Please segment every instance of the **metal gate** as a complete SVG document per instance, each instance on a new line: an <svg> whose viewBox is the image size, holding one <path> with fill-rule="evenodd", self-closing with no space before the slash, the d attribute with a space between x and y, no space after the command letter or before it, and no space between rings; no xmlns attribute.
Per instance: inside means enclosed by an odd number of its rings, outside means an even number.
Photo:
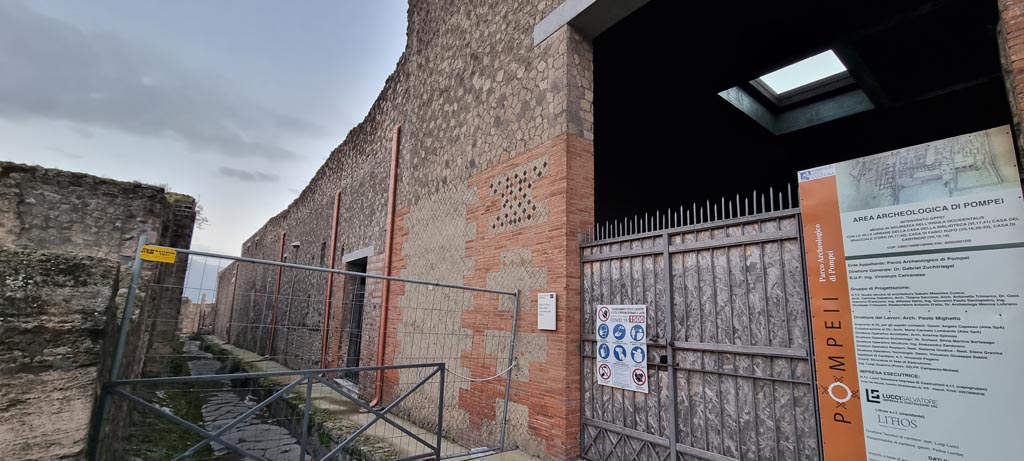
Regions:
<svg viewBox="0 0 1024 461"><path fill-rule="evenodd" d="M504 450L518 305L518 293L467 286L147 245L143 236L133 266L110 375L103 384L101 410L94 425L91 459L318 459L443 459ZM464 316L486 314L491 326L508 325L505 331L486 330L498 350L472 348L477 332L465 325ZM392 304L385 365L376 365L377 326L385 302ZM468 413L465 398L504 396L491 416ZM177 316L153 306L181 303ZM391 283L391 299L382 300L381 282ZM296 247L289 260L305 259ZM167 284L165 280L186 280L181 284ZM326 316L325 305L335 314Z"/></svg>
<svg viewBox="0 0 1024 461"><path fill-rule="evenodd" d="M799 208L792 207L792 196L770 193L723 201L601 226L581 239L583 295L581 451L585 460L819 460L820 450L815 386L813 378ZM604 304L646 304L648 309L649 394L643 394L595 384L595 307Z"/></svg>

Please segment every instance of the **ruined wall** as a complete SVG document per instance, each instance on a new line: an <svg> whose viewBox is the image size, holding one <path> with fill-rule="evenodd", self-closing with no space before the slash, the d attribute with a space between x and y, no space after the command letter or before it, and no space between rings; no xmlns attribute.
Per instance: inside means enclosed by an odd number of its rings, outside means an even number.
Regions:
<svg viewBox="0 0 1024 461"><path fill-rule="evenodd" d="M215 303L205 303L195 302L185 296L182 300L182 305L177 323L181 334L190 335L198 333L209 327L213 323L215 312Z"/></svg>
<svg viewBox="0 0 1024 461"><path fill-rule="evenodd" d="M139 352L145 352L146 361L140 356L134 362L144 364L143 373L151 376L164 375L167 371L167 363L178 347L179 320L183 287L186 274L187 255L178 253L175 264L166 264L148 265L147 269L155 271L145 276L147 289L139 295L145 298L144 303L140 305L139 317L143 323L138 329L144 330L143 337L136 343L147 346L138 348ZM160 233L156 242L161 245L177 248L190 248L196 216L195 201L191 197L179 194L167 193L162 215Z"/></svg>
<svg viewBox="0 0 1024 461"><path fill-rule="evenodd" d="M0 458L14 460L84 459L89 422L99 384L100 351L113 329L115 314L114 297L118 288L118 265L111 259L26 250L0 249L0 411L4 416L0 421Z"/></svg>
<svg viewBox="0 0 1024 461"><path fill-rule="evenodd" d="M232 338L230 334L231 324L232 306L234 305L236 272L240 264L237 262L231 262L217 273L217 296L214 303L213 314L213 334L219 338L223 339L230 342Z"/></svg>
<svg viewBox="0 0 1024 461"><path fill-rule="evenodd" d="M396 231L395 258L401 262L394 275L466 284L492 284L524 290L524 318L530 318L537 291L559 292L559 331L542 334L528 323L523 323L524 353L513 389L513 417L509 448L519 446L537 456L566 460L576 453L578 378L575 345L579 333L572 321L578 310L578 271L576 233L592 219L592 128L592 74L590 45L566 27L534 47L532 27L559 4L557 0L454 2L435 0L412 0L409 7L406 50L366 118L337 147L297 199L247 240L241 250L246 257L280 260L280 234L285 233L287 242L301 242L299 250L287 249L288 261L323 266L318 250L330 241L334 195L341 192L337 258L364 247L373 247L369 273L382 271L390 157L394 125L401 125L397 205L400 231ZM489 183L517 168L525 157L534 160L546 154L550 160L547 195L537 201L547 212L506 218L500 226L493 219L505 213L500 195L489 190ZM275 270L243 264L239 272L233 308L223 307L218 310L231 312L231 324L267 324L271 309L264 293L273 297ZM379 284L370 282L364 317L361 364L372 365L377 348L380 305ZM330 340L331 363L344 363L347 330L344 280L336 280ZM275 341L273 354L294 367L319 354L320 340L313 332L303 341ZM494 427L497 416L495 396L469 394L461 404L468 420ZM326 284L324 278L285 275L292 295L323 300ZM485 316L474 318L464 316L474 338L473 347L489 347L496 356L502 354ZM231 329L232 343L266 354L265 328L241 327ZM322 303L312 302L309 308L294 307L291 322L314 329L323 323ZM396 308L389 318L391 332L417 327ZM402 338L389 347L389 361L402 357ZM402 290L397 291L389 305L401 306ZM228 333L220 315L215 330ZM581 177L582 185L567 185Z"/></svg>
<svg viewBox="0 0 1024 461"><path fill-rule="evenodd" d="M0 161L0 246L67 252L83 255L119 259L126 264L130 262L136 249L136 237L142 233L147 233L151 241L158 241L167 207L167 201L163 188L137 183L124 182L77 173Z"/></svg>
<svg viewBox="0 0 1024 461"><path fill-rule="evenodd" d="M34 309L27 303L3 304L0 309L11 309L0 323L0 343L11 344L21 355L35 357L45 349L55 367L72 367L74 376L42 382L47 373L29 374L23 366L12 372L15 380L36 385L17 387L19 398L0 402L0 406L12 405L20 401L45 404L46 411L26 414L19 427L35 430L53 425L52 408L68 408L71 413L60 424L67 424L64 443L78 451L84 444L84 435L98 388L96 383L109 379L116 341L118 317L124 305L129 279L129 266L134 257L138 236L145 234L151 243L189 248L195 216L195 202L191 197L165 192L162 188L35 166L0 162L0 249L34 255L25 265L10 264L0 269L0 278L7 288L17 288L24 277L33 277L36 302L53 307L49 310ZM140 293L130 329L120 378L140 377L145 369L149 374L164 374L161 359L143 360L172 353L176 346L184 271L169 270L167 265L148 265L143 274ZM109 267L112 272L107 287L115 292L114 309L85 315L80 309L96 309L96 286L89 283L90 271L78 258L87 258L96 267ZM67 331L52 335L37 335L35 342L23 343L24 329L8 328L6 316L17 315L20 322L45 327L55 322ZM116 434L118 426L124 422L125 406L115 404L108 419L107 433ZM75 270L85 285L75 285L59 276L72 277ZM117 450L117 443L106 443L105 450ZM185 255L180 255L179 267L183 267ZM4 434L24 434L5 430ZM56 459L43 454L40 459Z"/></svg>
<svg viewBox="0 0 1024 461"><path fill-rule="evenodd" d="M125 182L79 173L0 161L0 247L38 250L108 258L119 262L121 266L121 293L127 292L128 269L136 251L138 236L145 234L150 243L181 248L190 248L195 218L195 200L189 196L165 192L164 188L133 182ZM177 339L181 292L185 274L166 267L149 267L143 278L143 284L166 287L144 293L148 299L141 303L131 337L135 356L129 356L125 371L128 376L137 376L142 370L144 355L167 355L172 351ZM162 372L162 360L153 360L146 368L152 375ZM182 268L186 256L179 254L179 264Z"/></svg>

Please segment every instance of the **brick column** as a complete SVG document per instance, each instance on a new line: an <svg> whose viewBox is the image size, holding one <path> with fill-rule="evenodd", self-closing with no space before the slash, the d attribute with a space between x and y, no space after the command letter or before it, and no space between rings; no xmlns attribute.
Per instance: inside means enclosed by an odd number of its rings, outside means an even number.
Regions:
<svg viewBox="0 0 1024 461"><path fill-rule="evenodd" d="M1021 155L1021 148L1024 144L1021 109L1024 105L1024 0L998 0L1000 8L1000 21L997 36L999 44L1005 84L1007 89L1013 120L1013 130L1015 135L1019 160L1024 161L1024 155Z"/></svg>

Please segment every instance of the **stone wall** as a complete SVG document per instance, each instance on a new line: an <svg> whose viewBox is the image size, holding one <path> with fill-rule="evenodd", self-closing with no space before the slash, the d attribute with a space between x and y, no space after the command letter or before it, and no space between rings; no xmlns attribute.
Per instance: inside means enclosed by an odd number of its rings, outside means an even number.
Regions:
<svg viewBox="0 0 1024 461"><path fill-rule="evenodd" d="M178 321L179 333L186 335L192 335L208 329L213 323L215 312L215 303L209 303L195 302L187 297L182 297L182 305Z"/></svg>
<svg viewBox="0 0 1024 461"><path fill-rule="evenodd" d="M334 198L340 190L341 200L336 258L365 247L373 247L368 273L382 273L390 162L394 126L401 125L397 191L398 223L394 243L396 275L482 286L490 284L523 291L524 318L530 318L537 291L551 291L559 293L559 331L539 333L529 321L520 330L525 343L513 391L513 418L509 445L549 459L568 459L575 455L578 426L578 376L565 370L577 369L578 327L571 321L579 310L576 233L592 220L592 70L590 45L569 27L560 30L535 47L531 29L561 2L554 0L455 2L436 0L412 0L409 5L406 49L366 118L345 137L296 200L243 243L243 256L280 261L280 241L301 243L299 250L286 249L288 262L322 266L319 249L330 244ZM247 264L239 267L233 306L221 306L229 298L218 295L218 312L232 312L230 322L220 315L215 330L227 335L228 325L268 323L270 311L249 293L272 293L276 271ZM511 216L523 209L504 209L500 195L488 189L492 181L546 155L551 176L536 183L544 191L524 207L539 206L535 214ZM376 334L380 321L380 283L370 283L364 316L361 364L373 365L380 338ZM344 280L335 279L329 362L344 363L347 341L342 332L350 331L343 302L347 294ZM311 335L306 342L275 342L273 356L282 356L289 366L302 366L303 360L289 356L318 357L321 338ZM495 425L495 395L472 395L472 388L460 405L470 421ZM323 300L326 284L323 278L299 275L287 280L291 295ZM502 353L486 317L464 318L477 338L471 347L490 347L497 356ZM267 345L258 328L231 328L232 342L265 355ZM323 323L322 302L304 310L293 320L314 329ZM400 286L390 301L389 333L404 327L400 309L402 292ZM403 342L398 338L388 346L388 360L402 359ZM472 370L488 376L496 370Z"/></svg>
<svg viewBox="0 0 1024 461"><path fill-rule="evenodd" d="M4 416L0 421L0 451L4 459L31 460L84 459L89 422L99 384L100 352L104 342L112 338L116 315L114 299L118 289L118 265L110 259L30 250L0 249L0 411Z"/></svg>
<svg viewBox="0 0 1024 461"><path fill-rule="evenodd" d="M137 183L123 182L77 173L0 161L0 246L67 252L76 254L116 259L128 264L135 253L137 235L147 233L151 241L158 241L167 207L167 199L162 188Z"/></svg>
<svg viewBox="0 0 1024 461"><path fill-rule="evenodd" d="M150 243L181 248L190 248L195 216L195 200L189 196L166 192L163 188L134 182L119 181L79 173L0 161L0 247L38 250L108 258L119 262L122 270L121 291L125 293L129 277L127 272L137 247L138 236L145 234ZM147 265L142 283L167 287L147 293L146 311L139 310L139 318L145 318L132 333L133 344L145 346L132 348L136 355L128 358L127 376L136 376L142 372L143 355L167 355L177 340L179 309L185 271L161 266ZM162 360L154 360L145 367L152 374L160 373L163 366ZM184 268L185 256L180 254L177 266Z"/></svg>
<svg viewBox="0 0 1024 461"><path fill-rule="evenodd" d="M158 187L33 166L0 162L0 247L9 263L0 269L0 282L5 283L5 296L30 296L30 302L0 303L0 342L13 359L3 361L0 378L35 386L16 386L0 403L0 408L23 403L30 409L4 422L25 430L53 427L52 408L67 409L70 413L59 422L69 428L60 443L54 442L54 447L82 457L89 415L96 397L96 384L109 378L116 341L118 317L124 303L138 237L144 233L152 244L189 248L195 216L195 202L191 197L169 193ZM146 264L135 314L132 319L120 378L164 373L164 362L156 358L173 352L178 339L178 320L185 272L166 265ZM124 405L115 405L108 420L110 433L115 433L125 414ZM117 294L112 309L100 310L97 291L101 285L107 290L103 303L109 303L111 293ZM3 430L4 436L19 438L23 432ZM177 266L183 269L186 257L180 254ZM117 443L107 443L104 449L117 450ZM58 459L41 451L40 459ZM108 271L97 275L90 266ZM45 411L36 411L32 405L44 405ZM42 333L32 333L31 328L44 328ZM57 326L65 330L49 334ZM10 263L24 258L25 264Z"/></svg>

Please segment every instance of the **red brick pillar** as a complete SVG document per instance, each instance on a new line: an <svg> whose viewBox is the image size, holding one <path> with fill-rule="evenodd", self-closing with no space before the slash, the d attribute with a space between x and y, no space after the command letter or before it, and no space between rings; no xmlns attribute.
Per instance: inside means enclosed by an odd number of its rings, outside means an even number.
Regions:
<svg viewBox="0 0 1024 461"><path fill-rule="evenodd" d="M1024 144L1021 109L1024 105L1024 0L998 0L1000 8L1000 20L998 38L1005 82L1008 94L1013 120L1013 130L1016 138L1018 156L1022 161L1021 148Z"/></svg>

